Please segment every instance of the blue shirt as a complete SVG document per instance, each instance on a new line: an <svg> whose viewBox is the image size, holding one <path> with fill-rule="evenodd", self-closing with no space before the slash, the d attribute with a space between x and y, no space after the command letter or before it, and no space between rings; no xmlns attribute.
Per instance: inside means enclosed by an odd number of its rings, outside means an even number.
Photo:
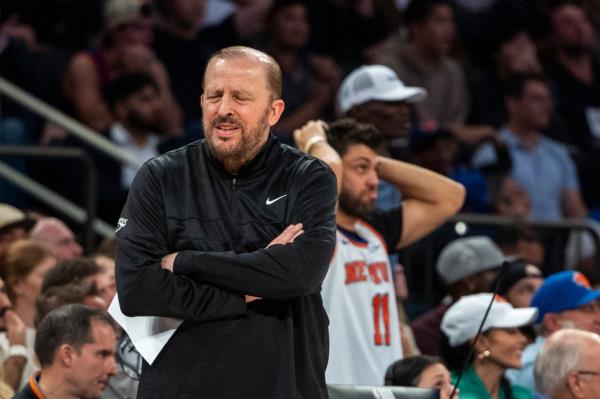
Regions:
<svg viewBox="0 0 600 399"><path fill-rule="evenodd" d="M575 166L566 149L563 145L544 136L539 135L536 147L532 149L523 146L520 139L509 128L505 127L499 133L500 139L506 144L513 163L511 175L528 193L531 199L532 207L529 215L532 219L543 220L559 220L562 215L562 196L565 191L572 190L580 190ZM495 154L494 147L490 144L483 144L473 157L473 164L478 167L494 162Z"/></svg>

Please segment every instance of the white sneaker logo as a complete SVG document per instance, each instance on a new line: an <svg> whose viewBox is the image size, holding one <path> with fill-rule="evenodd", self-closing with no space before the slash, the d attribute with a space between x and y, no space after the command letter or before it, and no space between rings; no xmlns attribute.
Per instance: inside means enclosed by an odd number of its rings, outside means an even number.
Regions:
<svg viewBox="0 0 600 399"><path fill-rule="evenodd" d="M266 201L266 205L270 205L279 200L287 196L287 194L285 194L283 195L272 200L271 200L269 196Z"/></svg>

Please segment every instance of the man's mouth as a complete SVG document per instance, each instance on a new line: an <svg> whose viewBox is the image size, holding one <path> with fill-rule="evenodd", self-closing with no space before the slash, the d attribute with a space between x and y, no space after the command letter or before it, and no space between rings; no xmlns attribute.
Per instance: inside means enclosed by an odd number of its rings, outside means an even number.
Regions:
<svg viewBox="0 0 600 399"><path fill-rule="evenodd" d="M240 126L236 124L228 123L219 123L214 126L214 130L217 136L223 138L228 138L233 136L240 128Z"/></svg>

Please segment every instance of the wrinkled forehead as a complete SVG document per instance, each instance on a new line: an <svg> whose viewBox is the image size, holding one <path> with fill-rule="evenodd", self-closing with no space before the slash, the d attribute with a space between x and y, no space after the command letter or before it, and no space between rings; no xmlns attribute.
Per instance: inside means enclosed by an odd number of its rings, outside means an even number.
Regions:
<svg viewBox="0 0 600 399"><path fill-rule="evenodd" d="M233 58L215 58L211 60L206 69L204 77L204 90L217 86L221 86L225 84L240 84L246 86L254 86L257 88L262 88L269 90L267 75L266 63L269 59L252 56L241 56Z"/></svg>

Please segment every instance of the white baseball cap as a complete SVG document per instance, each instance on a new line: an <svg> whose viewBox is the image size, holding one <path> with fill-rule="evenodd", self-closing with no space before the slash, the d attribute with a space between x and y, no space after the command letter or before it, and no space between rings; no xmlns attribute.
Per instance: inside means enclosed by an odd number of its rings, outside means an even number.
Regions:
<svg viewBox="0 0 600 399"><path fill-rule="evenodd" d="M370 65L363 66L351 72L343 81L338 92L337 103L338 112L344 114L353 107L372 100L385 101L400 101L415 102L420 101L426 97L427 93L423 88L405 86L392 69L383 65Z"/></svg>
<svg viewBox="0 0 600 399"><path fill-rule="evenodd" d="M447 310L442 320L441 328L448 339L450 346L455 347L463 344L474 338L482 321L493 294L489 293L482 293L462 297ZM514 328L524 326L533 323L536 317L538 312L537 308L530 307L524 308L515 308L501 296L496 296L482 330L484 332L494 328Z"/></svg>

